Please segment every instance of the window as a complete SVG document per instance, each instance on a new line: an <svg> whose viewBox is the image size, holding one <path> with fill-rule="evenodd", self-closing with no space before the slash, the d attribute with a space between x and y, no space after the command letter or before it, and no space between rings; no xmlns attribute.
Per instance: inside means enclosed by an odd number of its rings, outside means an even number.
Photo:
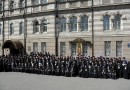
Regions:
<svg viewBox="0 0 130 90"><path fill-rule="evenodd" d="M57 0L60 2L64 2L68 0L66 0Z"/></svg>
<svg viewBox="0 0 130 90"><path fill-rule="evenodd" d="M20 22L19 25L19 34L23 34L24 32L24 26L23 22Z"/></svg>
<svg viewBox="0 0 130 90"><path fill-rule="evenodd" d="M2 35L2 24L0 24L0 35Z"/></svg>
<svg viewBox="0 0 130 90"><path fill-rule="evenodd" d="M70 18L70 31L77 31L77 17L74 16Z"/></svg>
<svg viewBox="0 0 130 90"><path fill-rule="evenodd" d="M122 41L116 41L116 54L117 58L118 56L122 56Z"/></svg>
<svg viewBox="0 0 130 90"><path fill-rule="evenodd" d="M25 4L24 0L20 0L19 3L19 7L21 8L25 6Z"/></svg>
<svg viewBox="0 0 130 90"><path fill-rule="evenodd" d="M116 31L117 30L121 29L121 15L117 14L119 15L115 15L115 18L113 20L113 27Z"/></svg>
<svg viewBox="0 0 130 90"><path fill-rule="evenodd" d="M41 53L45 54L46 50L46 42L41 42Z"/></svg>
<svg viewBox="0 0 130 90"><path fill-rule="evenodd" d="M13 0L11 1L9 6L10 10L14 9L14 5L15 7L14 3L15 4Z"/></svg>
<svg viewBox="0 0 130 90"><path fill-rule="evenodd" d="M10 23L10 35L14 34L14 27L13 23Z"/></svg>
<svg viewBox="0 0 130 90"><path fill-rule="evenodd" d="M85 15L81 17L81 20L80 25L81 31L87 31L88 29L88 16L85 16Z"/></svg>
<svg viewBox="0 0 130 90"><path fill-rule="evenodd" d="M41 0L41 4L43 4L47 3L47 0Z"/></svg>
<svg viewBox="0 0 130 90"><path fill-rule="evenodd" d="M110 16L108 15L104 15L103 18L103 29L105 30L109 30L110 28Z"/></svg>
<svg viewBox="0 0 130 90"><path fill-rule="evenodd" d="M109 4L111 1L112 0L102 0L102 4Z"/></svg>
<svg viewBox="0 0 130 90"><path fill-rule="evenodd" d="M39 4L39 0L32 0L32 4L34 5L38 5Z"/></svg>
<svg viewBox="0 0 130 90"><path fill-rule="evenodd" d="M36 20L34 20L33 23L33 34L37 33L38 31L39 33L39 22Z"/></svg>
<svg viewBox="0 0 130 90"><path fill-rule="evenodd" d="M88 45L89 44L85 43L83 45L83 54L84 56L88 56Z"/></svg>
<svg viewBox="0 0 130 90"><path fill-rule="evenodd" d="M0 4L0 14L2 14L2 13L3 9L2 11L3 7L1 3Z"/></svg>
<svg viewBox="0 0 130 90"><path fill-rule="evenodd" d="M76 55L76 43L72 43L71 46L71 55L74 56Z"/></svg>
<svg viewBox="0 0 130 90"><path fill-rule="evenodd" d="M60 20L60 24L59 22L61 31L62 32L66 31L66 18L64 17L63 16Z"/></svg>
<svg viewBox="0 0 130 90"><path fill-rule="evenodd" d="M41 33L46 32L47 32L47 24L48 24L46 19L43 19L41 22L40 29Z"/></svg>
<svg viewBox="0 0 130 90"><path fill-rule="evenodd" d="M124 1L121 0L113 0L114 3L120 3ZM128 1L130 0L126 0Z"/></svg>
<svg viewBox="0 0 130 90"><path fill-rule="evenodd" d="M105 48L104 52L105 50L105 56L110 56L111 54L111 41L105 41L104 43L105 45L104 50Z"/></svg>
<svg viewBox="0 0 130 90"><path fill-rule="evenodd" d="M39 43L35 42L33 44L33 52L38 52L38 44Z"/></svg>
<svg viewBox="0 0 130 90"><path fill-rule="evenodd" d="M66 46L65 42L60 42L60 56L65 56L66 52Z"/></svg>

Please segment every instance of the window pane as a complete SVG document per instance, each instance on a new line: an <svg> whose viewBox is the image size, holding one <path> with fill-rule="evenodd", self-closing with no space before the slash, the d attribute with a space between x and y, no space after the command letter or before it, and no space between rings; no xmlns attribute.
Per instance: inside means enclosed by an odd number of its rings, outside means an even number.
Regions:
<svg viewBox="0 0 130 90"><path fill-rule="evenodd" d="M58 0L59 2L63 2L67 0Z"/></svg>
<svg viewBox="0 0 130 90"><path fill-rule="evenodd" d="M41 51L44 55L46 51L46 42L41 42Z"/></svg>
<svg viewBox="0 0 130 90"><path fill-rule="evenodd" d="M84 56L88 56L88 44L86 43L84 44L83 45L83 54Z"/></svg>
<svg viewBox="0 0 130 90"><path fill-rule="evenodd" d="M113 0L114 3L121 3L123 1L121 0Z"/></svg>
<svg viewBox="0 0 130 90"><path fill-rule="evenodd" d="M104 43L105 45L104 47L105 51L105 56L110 56L111 54L111 41L105 41Z"/></svg>
<svg viewBox="0 0 130 90"><path fill-rule="evenodd" d="M60 54L61 56L65 56L66 51L66 47L65 42L60 42Z"/></svg>
<svg viewBox="0 0 130 90"><path fill-rule="evenodd" d="M116 44L116 56L122 56L122 41L117 41Z"/></svg>
<svg viewBox="0 0 130 90"><path fill-rule="evenodd" d="M105 30L109 30L109 25L110 27L109 23L110 25L110 19L108 15L104 15L106 16L103 16L103 29Z"/></svg>
<svg viewBox="0 0 130 90"><path fill-rule="evenodd" d="M20 22L19 27L19 34L23 34L24 32L24 27L23 22Z"/></svg>
<svg viewBox="0 0 130 90"><path fill-rule="evenodd" d="M120 15L116 15L114 20L113 23L113 27L115 30L119 30L121 26L121 16Z"/></svg>
<svg viewBox="0 0 130 90"><path fill-rule="evenodd" d="M77 17L74 17L70 18L70 30L73 31L77 31Z"/></svg>
<svg viewBox="0 0 130 90"><path fill-rule="evenodd" d="M19 5L19 7L24 7L25 5L24 0L20 0Z"/></svg>
<svg viewBox="0 0 130 90"><path fill-rule="evenodd" d="M39 43L35 42L33 44L33 52L38 52L38 44Z"/></svg>
<svg viewBox="0 0 130 90"><path fill-rule="evenodd" d="M73 43L71 46L71 55L74 56L76 55L76 43Z"/></svg>
<svg viewBox="0 0 130 90"><path fill-rule="evenodd" d="M80 26L82 31L87 31L88 29L88 17L87 16L83 16L82 15L81 20Z"/></svg>
<svg viewBox="0 0 130 90"><path fill-rule="evenodd" d="M10 25L10 35L14 34L14 27L12 22Z"/></svg>
<svg viewBox="0 0 130 90"><path fill-rule="evenodd" d="M47 3L47 0L41 0L41 4L43 4Z"/></svg>
<svg viewBox="0 0 130 90"><path fill-rule="evenodd" d="M33 32L34 34L38 32L39 32L39 23L36 19L36 21L33 21Z"/></svg>
<svg viewBox="0 0 130 90"><path fill-rule="evenodd" d="M0 13L1 15L3 10L2 9L3 7L1 3L0 4Z"/></svg>
<svg viewBox="0 0 130 90"><path fill-rule="evenodd" d="M2 35L2 25L0 23L0 35Z"/></svg>
<svg viewBox="0 0 130 90"><path fill-rule="evenodd" d="M109 4L110 2L110 0L102 0L102 4Z"/></svg>
<svg viewBox="0 0 130 90"><path fill-rule="evenodd" d="M14 1L11 1L10 4L10 9L14 9Z"/></svg>
<svg viewBox="0 0 130 90"><path fill-rule="evenodd" d="M61 18L60 23L61 32L67 31L66 30L66 18Z"/></svg>
<svg viewBox="0 0 130 90"><path fill-rule="evenodd" d="M46 32L47 32L47 19L46 21L45 19L41 21L41 30L40 28L41 33Z"/></svg>

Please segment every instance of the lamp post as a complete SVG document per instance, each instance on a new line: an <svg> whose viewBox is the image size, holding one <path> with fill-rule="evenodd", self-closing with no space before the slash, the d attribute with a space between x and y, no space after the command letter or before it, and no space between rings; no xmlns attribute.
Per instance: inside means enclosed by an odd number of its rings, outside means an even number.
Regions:
<svg viewBox="0 0 130 90"><path fill-rule="evenodd" d="M94 11L93 7L94 3L93 0L91 0L91 15L92 19L91 17L92 21L92 28L91 26L92 30L92 56L94 56Z"/></svg>
<svg viewBox="0 0 130 90"><path fill-rule="evenodd" d="M57 27L58 22L57 24L58 18L58 13L57 0L55 0L55 53L57 57L58 55L58 41L59 33Z"/></svg>
<svg viewBox="0 0 130 90"><path fill-rule="evenodd" d="M23 51L24 55L26 55L26 44L27 32L27 26L26 13L27 0L25 0L24 12L23 16L24 22L24 53Z"/></svg>
<svg viewBox="0 0 130 90"><path fill-rule="evenodd" d="M2 17L3 27L2 34L3 38L2 39L2 43L4 43L5 36L4 31L5 25L4 18L5 20L5 15L4 11L5 12L4 8L5 0L3 0L3 11L2 10L3 14ZM2 47L2 55L4 55L4 49Z"/></svg>

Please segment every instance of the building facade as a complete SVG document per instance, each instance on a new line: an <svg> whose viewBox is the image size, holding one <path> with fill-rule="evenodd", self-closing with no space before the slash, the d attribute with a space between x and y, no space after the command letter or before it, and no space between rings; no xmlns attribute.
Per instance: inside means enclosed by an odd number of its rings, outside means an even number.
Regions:
<svg viewBox="0 0 130 90"><path fill-rule="evenodd" d="M130 0L1 0L0 3L0 48L1 46L0 53L8 54L13 51L10 47L17 49L23 46L25 52L29 53L32 52L40 52L45 53L46 51L60 56L66 56L70 55L75 56L79 55L92 56L92 55L96 56L119 57L123 57L130 58L130 38L129 40L130 34ZM22 43L17 45L18 41Z"/></svg>

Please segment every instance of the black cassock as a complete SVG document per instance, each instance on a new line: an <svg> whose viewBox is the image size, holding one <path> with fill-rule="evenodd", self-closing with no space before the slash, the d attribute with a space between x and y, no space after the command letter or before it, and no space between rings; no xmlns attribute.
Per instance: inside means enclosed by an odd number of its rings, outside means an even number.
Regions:
<svg viewBox="0 0 130 90"><path fill-rule="evenodd" d="M129 74L128 71L128 65L126 65L128 64L124 65L123 70L123 77L124 79L128 79L129 78L128 75Z"/></svg>

